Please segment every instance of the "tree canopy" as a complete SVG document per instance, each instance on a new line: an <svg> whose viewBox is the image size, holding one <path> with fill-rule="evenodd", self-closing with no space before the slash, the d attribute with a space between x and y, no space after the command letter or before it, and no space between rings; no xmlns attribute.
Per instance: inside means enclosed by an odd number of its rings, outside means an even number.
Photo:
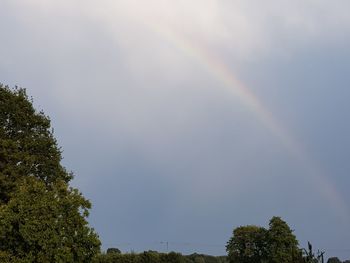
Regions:
<svg viewBox="0 0 350 263"><path fill-rule="evenodd" d="M300 251L298 247L298 242L295 236L290 228L286 222L279 217L274 217L270 220L269 227L267 232L267 236L268 252L269 253L268 257L271 263L278 263L283 262L287 263L291 262L295 262L297 257L300 255Z"/></svg>
<svg viewBox="0 0 350 263"><path fill-rule="evenodd" d="M48 185L58 180L69 182L72 177L60 163L62 159L61 152L53 135L50 123L50 119L45 115L43 111L38 112L34 109L32 101L28 97L25 90L17 88L13 90L0 84L0 185L1 189L0 198L0 203L5 203L9 201L9 196L14 189L15 184L19 178L31 176L36 178L44 182Z"/></svg>
<svg viewBox="0 0 350 263"><path fill-rule="evenodd" d="M87 218L91 207L90 202L76 189L69 187L69 182L72 178L72 174L68 172L61 164L61 152L53 135L49 118L43 113L35 110L32 102L28 97L25 90L17 88L13 90L0 84L0 222L0 262L7 262L89 262L94 255L99 251L100 242L94 230L88 226Z"/></svg>
<svg viewBox="0 0 350 263"><path fill-rule="evenodd" d="M245 263L257 263L266 258L267 254L266 239L266 229L256 226L251 225L247 226L242 226L237 228L233 231L233 235L227 245L228 257L232 263L236 262Z"/></svg>
<svg viewBox="0 0 350 263"><path fill-rule="evenodd" d="M265 263L263 262L275 263L286 262L284 263L295 262L303 262L300 250L298 247L298 241L287 224L280 217L274 217L270 220L269 229L256 226L242 226L235 229L234 228L233 235L228 242L226 248L228 255L228 259L230 263Z"/></svg>
<svg viewBox="0 0 350 263"><path fill-rule="evenodd" d="M183 255L179 253L172 252L168 253L162 253L155 251L146 251L137 254L135 253L103 253L98 256L94 258L94 263L227 263L225 256L218 257L200 254Z"/></svg>

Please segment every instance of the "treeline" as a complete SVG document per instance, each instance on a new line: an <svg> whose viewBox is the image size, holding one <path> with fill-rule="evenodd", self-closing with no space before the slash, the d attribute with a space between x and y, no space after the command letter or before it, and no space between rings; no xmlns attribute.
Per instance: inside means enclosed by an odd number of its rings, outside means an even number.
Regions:
<svg viewBox="0 0 350 263"><path fill-rule="evenodd" d="M194 253L190 255L183 255L180 253L173 252L167 253L162 253L155 251L147 251L140 253L121 253L119 249L113 248L109 248L106 253L99 254L94 258L93 263L231 263L235 262L246 263L270 263L279 262L272 259L253 258L253 257L246 260L242 259L236 260L227 256L214 256ZM324 259L319 258L310 256L312 254L312 250L304 254L310 255L299 258L300 261L295 260L292 262L309 262L316 263L321 262L321 263L325 262ZM332 257L327 260L327 263L350 263L350 260L341 261L338 257Z"/></svg>
<svg viewBox="0 0 350 263"><path fill-rule="evenodd" d="M183 255L179 253L174 252L166 253L160 253L156 251L146 251L142 253L129 253L123 254L116 251L107 252L99 255L94 259L93 263L228 263L226 256L214 256L199 254Z"/></svg>
<svg viewBox="0 0 350 263"><path fill-rule="evenodd" d="M308 242L308 248L300 248L298 240L291 229L286 222L279 217L274 217L270 220L268 228L252 225L241 226L234 229L231 237L226 246L227 256L219 257L195 254L189 255L183 255L173 252L167 254L154 251L149 251L138 254L133 253L129 254L122 254L118 248L108 248L107 253L96 256L94 263L173 263L181 263L325 263L325 253L321 251L314 252L312 245ZM342 263L339 259L335 257L328 259L327 263ZM349 261L344 261L343 263L349 263Z"/></svg>

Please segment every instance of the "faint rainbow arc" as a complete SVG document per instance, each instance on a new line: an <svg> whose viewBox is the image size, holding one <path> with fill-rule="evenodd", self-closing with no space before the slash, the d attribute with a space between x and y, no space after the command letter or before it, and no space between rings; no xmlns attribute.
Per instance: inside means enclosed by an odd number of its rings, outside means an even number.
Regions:
<svg viewBox="0 0 350 263"><path fill-rule="evenodd" d="M240 99L258 118L283 144L287 149L301 161L310 171L309 175L317 185L323 195L328 199L330 203L336 207L338 212L345 219L350 219L350 212L344 200L330 180L326 177L315 161L307 154L303 146L288 133L272 114L263 104L254 93L247 88L231 71L226 65L204 48L190 41L180 34L176 34L168 28L163 27L158 24L152 24L150 27L152 31L156 33L174 46L188 56L193 58L196 61L218 80L219 80L228 91Z"/></svg>
<svg viewBox="0 0 350 263"><path fill-rule="evenodd" d="M158 25L152 27L156 32L175 46L184 53L191 57L196 61L218 80L222 83L226 90L240 99L259 119L275 136L277 136L290 151L299 156L303 154L302 148L282 127L268 110L264 106L254 93L249 90L230 70L229 68L216 57L203 47L196 45L192 42L181 36L173 33L169 30L164 30Z"/></svg>

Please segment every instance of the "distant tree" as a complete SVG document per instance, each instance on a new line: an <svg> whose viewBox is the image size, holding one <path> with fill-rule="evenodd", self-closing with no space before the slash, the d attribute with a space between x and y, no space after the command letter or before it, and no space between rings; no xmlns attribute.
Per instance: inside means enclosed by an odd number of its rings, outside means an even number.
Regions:
<svg viewBox="0 0 350 263"><path fill-rule="evenodd" d="M117 248L108 248L106 252L108 254L121 254L121 251Z"/></svg>
<svg viewBox="0 0 350 263"><path fill-rule="evenodd" d="M270 220L267 238L268 248L268 256L269 262L274 263L279 263L283 262L286 263L295 262L300 256L300 251L298 247L298 242L293 232L289 227L286 222L279 217L274 217Z"/></svg>
<svg viewBox="0 0 350 263"><path fill-rule="evenodd" d="M95 263L197 263L195 262L202 263L227 263L226 256L217 257L208 255L198 254L195 253L190 255L183 255L179 253L172 252L168 253L160 253L156 251L147 251L138 254L134 253L119 254L111 253L110 254L104 253L100 254L95 257L92 262Z"/></svg>
<svg viewBox="0 0 350 263"><path fill-rule="evenodd" d="M158 252L154 251L145 251L139 255L140 257L140 263L161 263L160 254Z"/></svg>
<svg viewBox="0 0 350 263"><path fill-rule="evenodd" d="M258 263L262 262L266 259L267 253L267 246L266 242L267 232L265 228L249 225L251 226L243 226L236 228L233 232L233 236L229 241L226 247L228 254L228 259L230 263Z"/></svg>
<svg viewBox="0 0 350 263"><path fill-rule="evenodd" d="M226 247L228 254L228 261L231 263L289 263L305 262L302 256L301 250L298 247L298 241L285 221L278 217L273 217L270 221L268 231L264 228L256 226L242 226L237 228L233 231L233 235L229 241Z"/></svg>
<svg viewBox="0 0 350 263"><path fill-rule="evenodd" d="M220 257L214 256L209 255L201 254L194 253L186 256L184 256L184 257L188 263L198 262L213 263L226 263L226 256L218 256Z"/></svg>
<svg viewBox="0 0 350 263"><path fill-rule="evenodd" d="M332 257L328 259L327 263L342 263L342 261L340 261L340 259L336 257Z"/></svg>
<svg viewBox="0 0 350 263"><path fill-rule="evenodd" d="M160 260L164 263L184 263L186 261L184 257L179 253L173 252L171 252L167 254L161 254Z"/></svg>
<svg viewBox="0 0 350 263"><path fill-rule="evenodd" d="M0 262L50 263L61 262L89 262L99 250L100 242L94 230L89 227L86 219L91 205L77 189L71 188L68 184L73 176L61 164L61 152L53 135L48 117L42 112L37 112L34 108L24 89L16 89L12 90L0 84Z"/></svg>

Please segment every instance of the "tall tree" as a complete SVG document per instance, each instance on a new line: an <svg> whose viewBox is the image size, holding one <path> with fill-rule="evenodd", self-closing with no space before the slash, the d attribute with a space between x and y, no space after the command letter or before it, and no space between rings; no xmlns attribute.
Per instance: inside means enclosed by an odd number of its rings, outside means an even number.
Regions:
<svg viewBox="0 0 350 263"><path fill-rule="evenodd" d="M61 153L51 129L49 118L42 112L37 112L34 108L24 89L11 89L0 84L0 262L23 262L27 263L66 262L90 262L91 258L99 251L100 242L96 233L89 227L86 219L91 205L77 189L69 187L69 182L72 176L61 164Z"/></svg>
<svg viewBox="0 0 350 263"><path fill-rule="evenodd" d="M267 241L268 244L269 262L274 263L278 263L282 262L286 263L293 262L300 258L300 250L298 247L298 242L293 232L285 221L284 221L279 217L273 217L270 221L269 225Z"/></svg>
<svg viewBox="0 0 350 263"><path fill-rule="evenodd" d="M229 241L226 247L228 254L228 258L230 263L259 263L263 262L266 258L267 254L267 246L266 242L267 232L264 228L256 226L248 225L250 226L242 226L237 228L233 231L233 235Z"/></svg>
<svg viewBox="0 0 350 263"><path fill-rule="evenodd" d="M228 259L230 263L289 263L304 262L301 251L298 247L298 241L285 221L278 217L274 217L270 220L269 229L256 226L242 226L234 229L233 234L226 247L228 254Z"/></svg>
<svg viewBox="0 0 350 263"><path fill-rule="evenodd" d="M19 178L31 176L40 179L48 185L57 180L62 180L68 183L72 176L60 163L62 158L61 153L53 134L50 124L50 119L41 111L39 112L34 109L32 102L28 97L25 90L17 88L13 90L0 84L0 190L0 203L5 203L9 201L10 195L16 183Z"/></svg>

